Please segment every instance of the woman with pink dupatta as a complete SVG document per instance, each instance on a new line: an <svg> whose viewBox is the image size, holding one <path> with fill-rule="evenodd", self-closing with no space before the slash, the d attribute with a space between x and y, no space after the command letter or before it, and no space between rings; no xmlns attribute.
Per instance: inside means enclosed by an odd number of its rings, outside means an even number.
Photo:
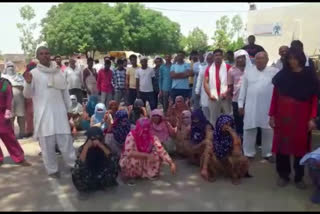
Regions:
<svg viewBox="0 0 320 214"><path fill-rule="evenodd" d="M165 120L163 112L161 109L154 109L151 113L152 130L151 130L153 135L157 136L167 152L171 155L175 152L175 143L173 139L176 135L176 129L172 127L170 123L166 120Z"/></svg>
<svg viewBox="0 0 320 214"><path fill-rule="evenodd" d="M151 121L147 118L140 118L136 124L136 128L129 133L127 137L125 142L124 149L122 152L120 160L120 164L122 176L125 182L129 185L134 185L133 179L142 178L147 178L151 180L157 179L160 174L160 169L162 162L166 162L170 167L171 173L175 174L176 170L176 166L168 154L163 147L158 137L154 136L151 131Z"/></svg>
<svg viewBox="0 0 320 214"><path fill-rule="evenodd" d="M25 114L26 128L25 132L26 137L31 137L33 134L33 106L32 99L25 98ZM28 72L29 72L36 67L37 64L35 62L31 62L26 66L26 70L25 73Z"/></svg>

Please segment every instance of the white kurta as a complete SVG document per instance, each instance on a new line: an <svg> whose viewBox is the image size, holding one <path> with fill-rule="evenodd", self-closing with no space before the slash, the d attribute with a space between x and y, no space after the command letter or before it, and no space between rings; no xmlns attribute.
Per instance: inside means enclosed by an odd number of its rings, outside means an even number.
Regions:
<svg viewBox="0 0 320 214"><path fill-rule="evenodd" d="M68 90L60 90L53 88L48 88L48 79L50 74L42 72L36 68L31 71L33 78L31 84L25 83L24 89L23 93L26 98L32 98L34 111L34 137L44 137L59 134L71 134L70 127L68 120L67 113L70 108L71 104L70 97Z"/></svg>
<svg viewBox="0 0 320 214"><path fill-rule="evenodd" d="M245 105L244 125L244 129L250 129L259 127L262 128L271 128L269 125L269 111L273 90L272 79L279 70L274 67L266 67L263 71L259 71L255 66L246 72L243 77L243 80L238 101L239 108L241 108Z"/></svg>
<svg viewBox="0 0 320 214"><path fill-rule="evenodd" d="M209 99L207 93L205 91L203 82L205 73L205 71L208 65L206 64L204 65L200 65L200 70L195 87L195 93L198 95L200 95L200 105L203 107L208 107L208 101Z"/></svg>

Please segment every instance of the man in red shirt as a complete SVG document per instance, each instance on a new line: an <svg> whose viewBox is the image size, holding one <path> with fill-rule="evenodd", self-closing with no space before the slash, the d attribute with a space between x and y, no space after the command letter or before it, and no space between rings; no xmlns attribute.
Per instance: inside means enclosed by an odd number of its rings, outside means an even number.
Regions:
<svg viewBox="0 0 320 214"><path fill-rule="evenodd" d="M224 114L231 114L231 100L228 94L227 72L232 67L223 61L223 52L221 49L217 49L213 52L214 56L214 64L208 66L205 72L204 87L205 90L208 95L209 99L209 104L210 120L211 124L215 125L217 119L223 111Z"/></svg>
<svg viewBox="0 0 320 214"><path fill-rule="evenodd" d="M105 64L104 68L100 69L99 73L98 71L97 83L97 87L99 94L100 96L101 94L101 98L100 102L105 104L107 108L110 101L112 100L113 96L112 76L112 70L110 69L111 65L111 61L110 58L106 57L104 59Z"/></svg>

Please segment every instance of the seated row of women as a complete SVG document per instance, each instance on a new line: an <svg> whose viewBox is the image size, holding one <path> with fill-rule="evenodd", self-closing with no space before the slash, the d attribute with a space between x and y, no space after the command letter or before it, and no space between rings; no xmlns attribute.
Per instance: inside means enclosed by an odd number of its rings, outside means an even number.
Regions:
<svg viewBox="0 0 320 214"><path fill-rule="evenodd" d="M234 129L234 122L232 117L225 115L220 116L213 128L200 109L191 112L181 103L180 107L178 102L172 106L165 118L162 110L156 109L151 112L149 120L146 109L137 100L135 104L128 112L124 109L106 111L104 104L96 104L94 113L91 118L91 127L87 132L87 141L79 150L78 160L73 171L73 181L77 189L81 192L86 192L118 184L116 180L119 172L124 182L130 185L134 185L134 179L145 178L153 180L159 178L161 163L167 163L173 175L176 171L176 166L170 156L178 155L185 158L191 163L199 166L201 175L205 180L212 181L220 174L231 178L233 184L239 184L242 177L248 176L249 161L243 156L241 142ZM136 121L135 126L132 120Z"/></svg>

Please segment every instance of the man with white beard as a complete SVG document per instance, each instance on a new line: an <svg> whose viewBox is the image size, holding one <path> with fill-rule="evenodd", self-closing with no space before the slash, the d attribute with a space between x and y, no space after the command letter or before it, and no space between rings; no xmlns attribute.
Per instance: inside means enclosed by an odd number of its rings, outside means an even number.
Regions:
<svg viewBox="0 0 320 214"><path fill-rule="evenodd" d="M275 67L267 66L268 60L268 56L266 52L258 52L255 57L256 66L254 66L246 71L242 79L242 83L238 100L239 111L240 115L244 115L244 128L243 145L244 155L250 159L254 158L256 153L255 144L256 143L257 129L261 127L262 137L262 157L266 160L273 162L271 150L273 137L273 131L269 124L269 114L268 116L272 96L273 88L272 79L279 70Z"/></svg>
<svg viewBox="0 0 320 214"><path fill-rule="evenodd" d="M12 124L14 127L14 123L16 116L19 127L19 134L17 138L17 139L21 139L25 137L25 102L23 94L24 79L22 75L16 72L15 64L10 61L6 63L6 68L2 77L8 80L9 80L12 86L13 97L13 101L12 105L13 105L12 117L11 122L12 120Z"/></svg>
<svg viewBox="0 0 320 214"><path fill-rule="evenodd" d="M39 139L44 164L48 174L54 178L59 178L60 174L58 170L58 165L55 150L55 145L58 144L64 160L69 167L73 169L76 157L71 134L71 130L68 119L68 111L71 105L69 93L67 87L67 83L65 78L60 70L54 62L50 62L50 54L48 48L42 46L37 49L36 55L39 62L36 68L25 74L25 85L23 93L26 98L32 98L34 106L34 120L35 124L34 129L34 137Z"/></svg>

